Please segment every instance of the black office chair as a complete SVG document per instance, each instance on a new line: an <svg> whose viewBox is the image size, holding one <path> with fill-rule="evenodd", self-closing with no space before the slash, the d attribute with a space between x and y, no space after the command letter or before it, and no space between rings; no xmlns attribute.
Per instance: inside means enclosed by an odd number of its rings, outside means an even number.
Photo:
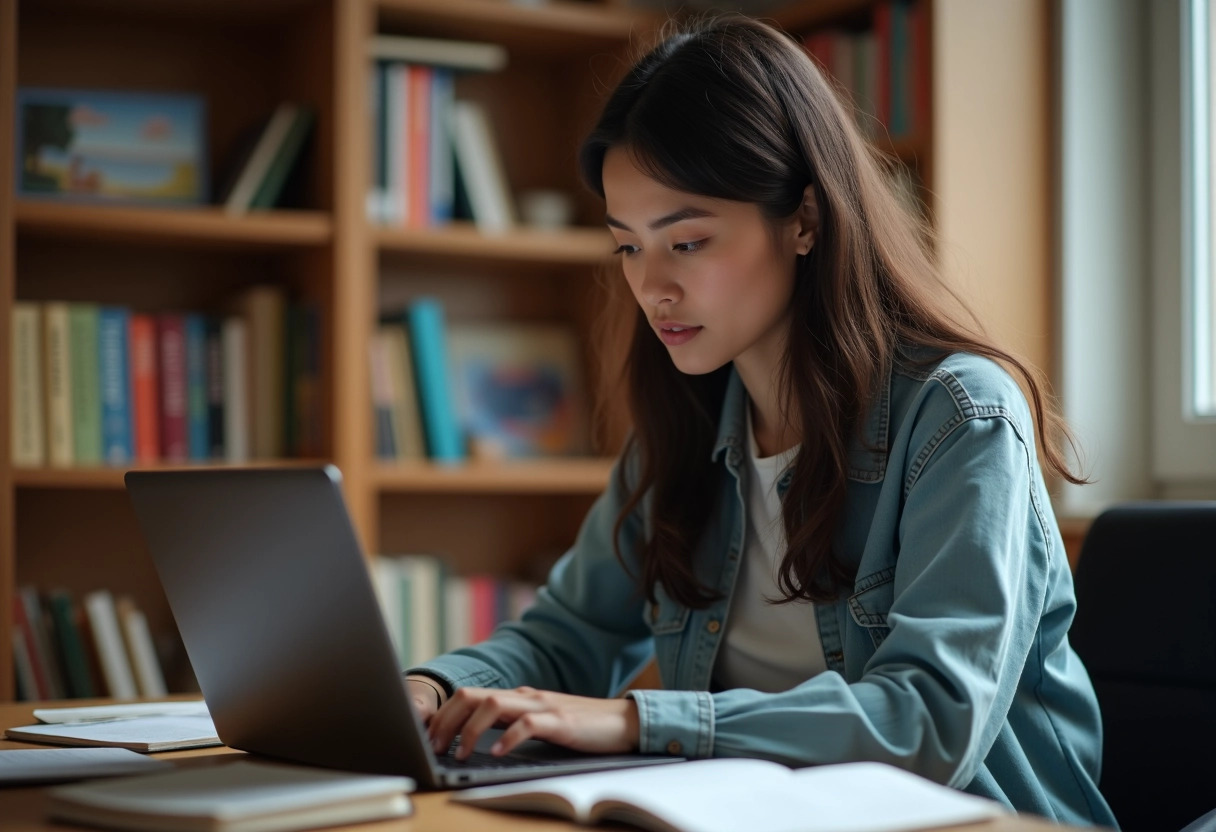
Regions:
<svg viewBox="0 0 1216 832"><path fill-rule="evenodd" d="M1103 760L1100 786L1124 832L1178 831L1216 807L1216 503L1147 502L1126 504L1109 509L1096 519L1084 541L1076 574L1077 615L1070 631L1070 641L1085 664L1096 688L1104 726Z"/></svg>

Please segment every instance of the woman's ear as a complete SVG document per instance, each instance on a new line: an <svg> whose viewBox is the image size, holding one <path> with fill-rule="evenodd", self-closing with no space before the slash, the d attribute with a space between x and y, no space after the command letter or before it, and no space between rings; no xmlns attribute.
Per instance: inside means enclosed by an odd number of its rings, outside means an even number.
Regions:
<svg viewBox="0 0 1216 832"><path fill-rule="evenodd" d="M816 241L819 227L819 212L813 184L808 184L804 190L801 204L795 214L795 250L797 254L802 255L808 254Z"/></svg>

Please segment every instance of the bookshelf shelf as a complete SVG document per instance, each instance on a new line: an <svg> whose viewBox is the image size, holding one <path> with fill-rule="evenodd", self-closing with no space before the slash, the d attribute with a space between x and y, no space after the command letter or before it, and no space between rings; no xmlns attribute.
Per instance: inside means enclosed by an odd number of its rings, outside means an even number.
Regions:
<svg viewBox="0 0 1216 832"><path fill-rule="evenodd" d="M447 466L424 462L382 464L375 467L372 477L380 493L479 494L524 495L529 494L598 494L608 485L613 459L579 458L575 459L526 460L503 462L472 462L456 466Z"/></svg>
<svg viewBox="0 0 1216 832"><path fill-rule="evenodd" d="M333 238L333 223L328 214L310 211L273 211L238 217L229 216L219 207L171 209L73 204L52 201L18 200L15 206L16 227L19 233L47 236L152 242L184 243L215 247L253 248L266 247L314 247L328 244Z"/></svg>
<svg viewBox="0 0 1216 832"><path fill-rule="evenodd" d="M416 229L381 227L374 232L380 251L437 256L454 260L510 262L519 264L596 265L606 261L612 250L612 238L604 229L576 228L552 232L520 229L498 236L489 236L479 233L470 223L454 223L441 229Z"/></svg>
<svg viewBox="0 0 1216 832"><path fill-rule="evenodd" d="M25 489L40 489L121 490L125 488L123 477L128 470L214 469L260 467L308 467L326 464L326 460L308 460L293 459L278 461L261 460L243 464L218 463L178 464L169 463L131 467L17 468L13 470L14 486Z"/></svg>
<svg viewBox="0 0 1216 832"><path fill-rule="evenodd" d="M640 33L651 31L658 18L650 13L620 6L554 0L539 5L481 0L378 0L376 5L382 27L388 29L402 27L421 35L496 42L515 52L555 57L579 55L600 51L614 51Z"/></svg>

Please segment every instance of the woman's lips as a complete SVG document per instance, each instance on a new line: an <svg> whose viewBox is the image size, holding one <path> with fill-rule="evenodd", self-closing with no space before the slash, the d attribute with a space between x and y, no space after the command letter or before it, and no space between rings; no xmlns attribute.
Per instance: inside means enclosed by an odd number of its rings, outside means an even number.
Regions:
<svg viewBox="0 0 1216 832"><path fill-rule="evenodd" d="M699 326L691 326L675 323L662 323L656 325L660 339L668 346L677 346L687 343L697 336L703 328Z"/></svg>

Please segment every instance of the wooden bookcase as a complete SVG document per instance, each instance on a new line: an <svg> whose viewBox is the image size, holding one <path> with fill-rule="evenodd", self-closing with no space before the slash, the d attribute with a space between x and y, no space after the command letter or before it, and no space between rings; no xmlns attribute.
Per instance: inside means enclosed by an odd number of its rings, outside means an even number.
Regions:
<svg viewBox="0 0 1216 832"><path fill-rule="evenodd" d="M378 317L423 291L441 297L453 322L498 319L572 322L586 332L597 310L596 272L611 246L599 205L587 194L577 198L576 228L559 234L525 231L490 239L461 224L433 231L377 227L365 218L366 190L370 175L367 42L374 32L499 42L508 48L510 66L500 73L462 78L457 92L483 102L492 117L514 191L544 186L579 194L574 152L605 94L659 21L627 6L558 0L534 7L497 0L130 0L0 0L0 123L13 125L16 88L33 85L199 92L207 98L212 169L231 151L241 131L287 98L316 107L318 131L308 161L305 208L230 219L217 208L160 211L15 200L13 129L0 130L0 337L8 346L13 301L74 300L122 304L141 310L214 308L250 283L272 281L315 303L322 312L323 456L343 471L346 497L366 552L441 552L458 570L518 573L567 546L607 476L622 424L602 438L595 458L440 467L425 463L385 464L374 459L367 344ZM101 586L136 597L155 631L172 631L172 621L126 499L120 469L15 469L11 463L8 359L0 370L0 602L0 702L15 694L8 604L16 586L65 587L79 594ZM934 61L933 128L886 149L915 165L929 188L935 222L954 222L944 203L984 190L953 175L937 144L943 129L967 129L967 119L937 105L944 90L939 67L974 38L975 31L939 36L939 18L962 0L923 0L931 11ZM865 16L874 0L800 0L769 15L795 33ZM1048 228L1019 220L999 228L974 259L981 267L1013 246L1039 251L1046 276ZM1045 303L1013 326L1037 326L1048 312ZM599 359L589 342L584 355L592 382ZM997 15L1004 0L975 0ZM1004 140L1021 143L1027 130L1019 125ZM1044 29L1028 26L1023 38L1047 37ZM997 43L1009 32L992 29L983 35Z"/></svg>

